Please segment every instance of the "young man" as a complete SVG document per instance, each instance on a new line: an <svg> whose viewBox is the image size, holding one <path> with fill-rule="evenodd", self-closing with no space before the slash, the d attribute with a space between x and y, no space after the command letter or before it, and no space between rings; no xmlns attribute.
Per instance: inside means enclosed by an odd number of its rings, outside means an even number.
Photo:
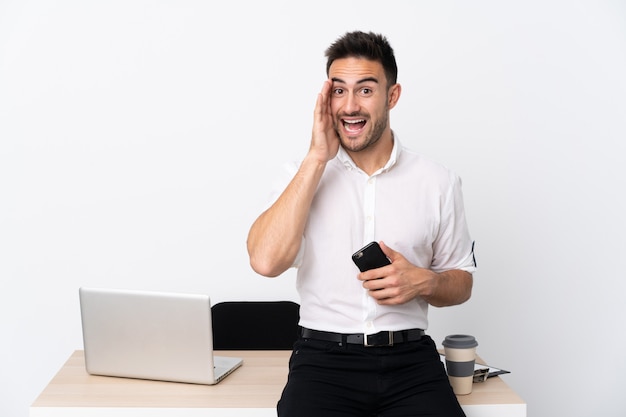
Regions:
<svg viewBox="0 0 626 417"><path fill-rule="evenodd" d="M252 226L248 238L248 249L252 268L261 275L276 277L292 266L298 268L297 287L300 295L302 336L296 343L290 362L289 378L278 405L278 415L287 417L328 416L464 416L452 391L432 339L426 335L428 305L445 306L460 304L470 298L475 266L473 248L466 223L459 177L444 167L402 147L390 126L389 115L401 96L394 53L385 37L372 33L350 32L339 39L326 50L328 76L317 99L310 148L287 186L269 209L262 213ZM392 264L360 273L350 257L353 253L370 241L378 241Z"/></svg>

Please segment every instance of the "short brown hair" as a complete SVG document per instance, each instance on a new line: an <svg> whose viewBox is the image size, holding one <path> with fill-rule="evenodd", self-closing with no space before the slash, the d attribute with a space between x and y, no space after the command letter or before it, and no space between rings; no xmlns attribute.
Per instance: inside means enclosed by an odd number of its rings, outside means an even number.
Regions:
<svg viewBox="0 0 626 417"><path fill-rule="evenodd" d="M328 48L325 53L327 60L326 71L328 76L330 67L335 60L344 58L353 57L362 58L380 62L385 73L389 87L397 83L397 67L394 52L387 39L382 35L371 32L367 33L360 31L349 32L339 38L332 44Z"/></svg>

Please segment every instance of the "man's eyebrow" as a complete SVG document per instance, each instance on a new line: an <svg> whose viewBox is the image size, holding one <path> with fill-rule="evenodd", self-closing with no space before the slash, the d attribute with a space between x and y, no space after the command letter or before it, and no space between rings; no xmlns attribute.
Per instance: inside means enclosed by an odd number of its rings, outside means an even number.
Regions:
<svg viewBox="0 0 626 417"><path fill-rule="evenodd" d="M368 82L373 82L377 84L378 84L378 79L374 77L367 77L356 82L356 84L360 84ZM345 84L346 82L340 78L334 77L330 79L334 82L343 83Z"/></svg>

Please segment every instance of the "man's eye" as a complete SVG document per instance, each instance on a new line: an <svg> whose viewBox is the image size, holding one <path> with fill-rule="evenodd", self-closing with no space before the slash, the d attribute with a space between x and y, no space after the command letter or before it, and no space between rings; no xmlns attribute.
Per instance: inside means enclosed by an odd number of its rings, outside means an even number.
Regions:
<svg viewBox="0 0 626 417"><path fill-rule="evenodd" d="M343 94L344 90L341 88L336 88L333 90L333 94L335 95L339 95Z"/></svg>
<svg viewBox="0 0 626 417"><path fill-rule="evenodd" d="M368 95L372 93L372 90L369 88L364 88L360 90L363 95Z"/></svg>

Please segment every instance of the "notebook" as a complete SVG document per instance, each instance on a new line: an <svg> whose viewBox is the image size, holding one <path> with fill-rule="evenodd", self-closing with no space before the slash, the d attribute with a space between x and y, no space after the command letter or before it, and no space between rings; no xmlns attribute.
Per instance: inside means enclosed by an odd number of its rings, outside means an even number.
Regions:
<svg viewBox="0 0 626 417"><path fill-rule="evenodd" d="M80 287L79 294L86 370L90 374L210 385L218 383L240 366L244 361L240 358L214 356L213 347L210 299L208 295Z"/></svg>

